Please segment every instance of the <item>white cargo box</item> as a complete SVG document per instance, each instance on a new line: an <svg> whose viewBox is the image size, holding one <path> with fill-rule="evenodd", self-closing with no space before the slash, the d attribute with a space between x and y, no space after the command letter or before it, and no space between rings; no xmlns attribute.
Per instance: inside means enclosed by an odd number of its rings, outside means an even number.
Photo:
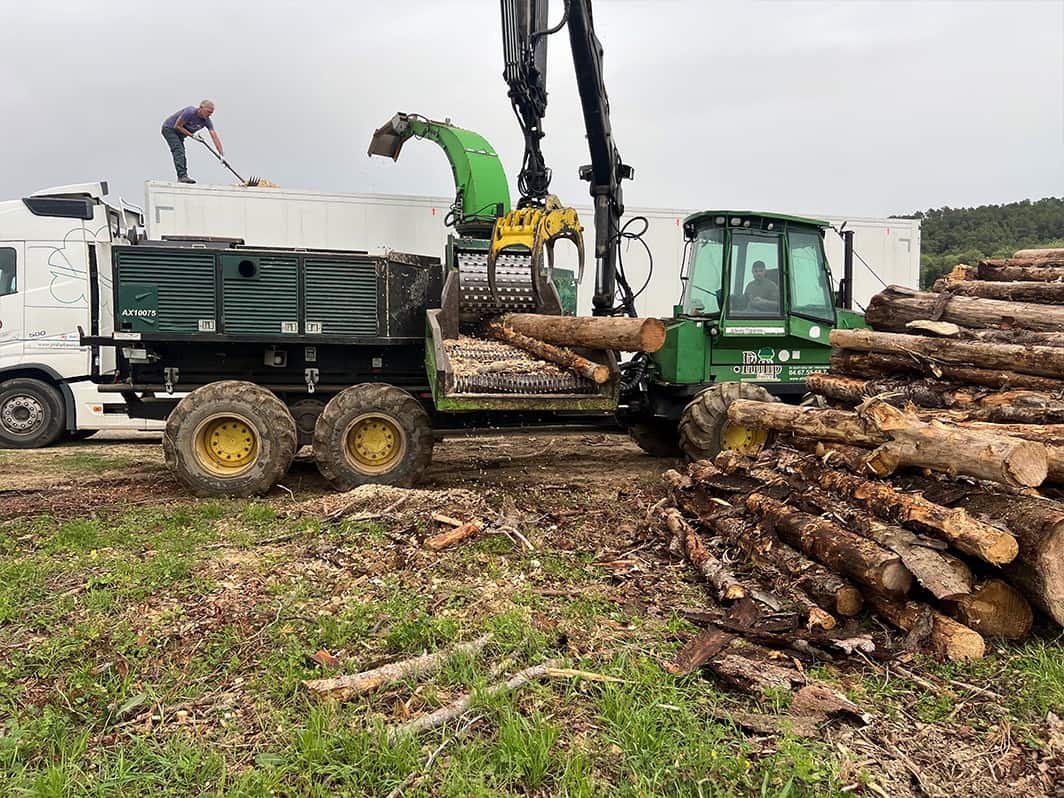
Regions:
<svg viewBox="0 0 1064 798"><path fill-rule="evenodd" d="M391 249L441 257L449 230L443 223L453 198L363 194L332 194L313 191L148 181L146 185L146 216L148 237L156 239L168 236L201 236L241 238L249 245L379 251ZM876 272L878 279L855 257L854 298L860 309L885 284L919 286L920 228L918 220L844 217L836 214L823 215L800 209L765 209L822 219L855 231L855 249ZM683 256L682 219L696 209L652 209L627 207L625 217L646 216L650 225L644 238L654 257L654 279L636 303L641 316L670 316L681 292L679 274ZM575 205L587 230L587 272L578 293L578 313L590 313L593 282L592 206ZM647 279L647 257L641 246L629 243L622 247L622 257L631 285L637 290ZM843 273L842 239L829 230L825 246L836 283ZM575 251L565 241L557 245L558 267L575 267Z"/></svg>

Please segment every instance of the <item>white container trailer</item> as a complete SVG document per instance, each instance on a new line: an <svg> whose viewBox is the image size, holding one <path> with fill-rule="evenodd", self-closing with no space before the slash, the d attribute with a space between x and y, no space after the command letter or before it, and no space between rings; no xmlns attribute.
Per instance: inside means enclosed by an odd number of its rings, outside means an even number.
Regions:
<svg viewBox="0 0 1064 798"><path fill-rule="evenodd" d="M243 239L247 244L262 246L404 251L428 255L442 254L449 229L443 223L453 198L365 194L343 194L271 188L253 188L151 181L146 183L147 232L150 238L201 236ZM854 249L875 271L878 278L855 257L854 299L860 309L884 285L919 286L920 233L919 220L854 217L797 212L855 230ZM649 223L644 239L654 257L654 277L636 303L641 315L668 317L681 292L679 277L684 247L682 220L694 210L626 208L626 219L643 215ZM647 253L635 241L623 243L620 254L631 285L636 291L647 279ZM842 238L829 232L825 248L837 283L843 274ZM590 313L593 278L590 272L578 292L578 312ZM559 267L575 267L573 251L562 244L557 249ZM593 215L591 205L575 205L585 225L590 225ZM634 222L628 231L637 232L643 225Z"/></svg>

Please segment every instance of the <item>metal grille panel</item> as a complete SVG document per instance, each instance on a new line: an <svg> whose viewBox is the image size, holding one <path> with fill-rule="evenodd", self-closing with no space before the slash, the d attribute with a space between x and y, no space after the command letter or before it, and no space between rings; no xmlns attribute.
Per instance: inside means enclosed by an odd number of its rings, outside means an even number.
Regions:
<svg viewBox="0 0 1064 798"><path fill-rule="evenodd" d="M373 336L378 334L378 282L375 264L307 257L304 262L304 297L306 334Z"/></svg>
<svg viewBox="0 0 1064 798"><path fill-rule="evenodd" d="M298 260L293 257L260 257L256 279L248 279L235 274L223 276L223 314L226 334L263 334L298 333Z"/></svg>
<svg viewBox="0 0 1064 798"><path fill-rule="evenodd" d="M117 252L115 282L120 289L123 283L137 283L156 286L158 294L155 330L162 332L198 332L201 319L215 321L216 309L215 261L213 254L193 250L178 252L171 251L159 252L148 249L132 249Z"/></svg>

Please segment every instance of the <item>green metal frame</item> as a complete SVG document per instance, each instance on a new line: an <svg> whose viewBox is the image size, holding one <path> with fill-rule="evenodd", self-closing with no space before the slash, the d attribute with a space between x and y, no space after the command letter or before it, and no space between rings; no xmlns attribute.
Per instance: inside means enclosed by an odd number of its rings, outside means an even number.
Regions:
<svg viewBox="0 0 1064 798"><path fill-rule="evenodd" d="M455 226L460 231L471 226L485 227L488 234L495 220L510 211L510 197L507 179L498 155L486 139L479 134L444 122L433 121L415 114L399 113L375 132L368 149L369 155L382 155L397 160L404 143L412 137L432 141L443 149L451 166L456 192L454 208L456 215Z"/></svg>

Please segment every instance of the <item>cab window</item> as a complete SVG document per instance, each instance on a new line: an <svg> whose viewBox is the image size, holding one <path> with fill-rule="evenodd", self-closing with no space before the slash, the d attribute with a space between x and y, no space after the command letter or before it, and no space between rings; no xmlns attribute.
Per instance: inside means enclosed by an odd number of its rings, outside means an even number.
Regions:
<svg viewBox="0 0 1064 798"><path fill-rule="evenodd" d="M782 318L782 310L780 236L748 231L732 230L731 263L729 306L729 316L736 318Z"/></svg>
<svg viewBox="0 0 1064 798"><path fill-rule="evenodd" d="M7 247L0 247L0 296L10 295L17 292L16 269L16 253L15 249Z"/></svg>
<svg viewBox="0 0 1064 798"><path fill-rule="evenodd" d="M791 262L790 276L791 312L798 315L834 322L835 314L829 275L825 266L821 237L816 233L808 231L793 231L788 234Z"/></svg>
<svg viewBox="0 0 1064 798"><path fill-rule="evenodd" d="M720 229L709 229L700 231L691 246L687 269L688 274L683 302L684 313L688 315L716 317L720 315L723 283L723 247L724 232Z"/></svg>

